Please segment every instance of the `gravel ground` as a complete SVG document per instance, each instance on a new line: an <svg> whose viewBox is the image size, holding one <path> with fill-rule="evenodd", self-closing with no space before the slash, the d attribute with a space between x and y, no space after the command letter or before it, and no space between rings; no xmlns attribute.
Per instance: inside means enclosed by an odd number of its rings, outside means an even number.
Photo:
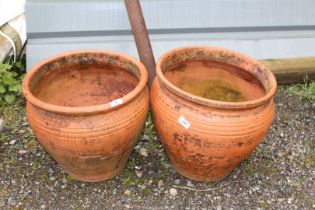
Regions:
<svg viewBox="0 0 315 210"><path fill-rule="evenodd" d="M66 174L38 143L27 124L24 111L24 103L22 99L15 106L1 110L6 122L4 129L0 135L0 209L19 208L38 209L42 208L79 209L171 209L315 209L315 169L315 103L307 101L301 102L297 96L285 94L286 87L280 87L275 98L277 115L269 132L264 141L247 160L242 163L232 174L222 181L209 183L192 181L179 175L169 163L164 151L155 135L152 124L148 120L144 133L130 158L127 168L118 176L108 181L96 183L85 183L77 181Z"/></svg>

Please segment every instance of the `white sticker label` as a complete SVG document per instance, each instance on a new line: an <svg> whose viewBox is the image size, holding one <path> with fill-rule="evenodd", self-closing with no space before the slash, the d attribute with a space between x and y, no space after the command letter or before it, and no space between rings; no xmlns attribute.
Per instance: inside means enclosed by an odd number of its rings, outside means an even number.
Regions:
<svg viewBox="0 0 315 210"><path fill-rule="evenodd" d="M123 100L120 98L115 100L114 100L109 103L110 107L113 107L117 106L121 104L123 104Z"/></svg>
<svg viewBox="0 0 315 210"><path fill-rule="evenodd" d="M187 129L192 125L183 117L185 116L181 116L178 118L178 122L186 129Z"/></svg>

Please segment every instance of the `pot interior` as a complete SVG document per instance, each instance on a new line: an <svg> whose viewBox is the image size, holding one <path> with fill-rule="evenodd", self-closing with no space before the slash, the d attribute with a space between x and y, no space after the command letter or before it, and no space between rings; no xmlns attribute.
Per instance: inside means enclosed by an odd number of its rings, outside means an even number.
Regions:
<svg viewBox="0 0 315 210"><path fill-rule="evenodd" d="M168 61L168 65L164 65L163 71L165 78L178 88L193 95L208 99L227 102L242 102L254 100L262 97L266 95L266 91L264 86L256 76L254 71L249 71L241 67L239 63L232 64L223 60L224 54L219 54L223 57L216 56L215 59L211 56L198 56L194 54L190 57L184 57L179 54L178 57L171 56L169 59L175 59L171 61ZM187 56L187 53L183 55Z"/></svg>
<svg viewBox="0 0 315 210"><path fill-rule="evenodd" d="M133 90L138 84L140 79L140 75L135 65L130 62L121 60L119 57L109 57L105 55L78 54L76 55L70 56L57 59L43 65L37 72L31 80L31 88L32 94L40 100L47 103L61 106L72 107L83 107L104 104L124 96Z"/></svg>

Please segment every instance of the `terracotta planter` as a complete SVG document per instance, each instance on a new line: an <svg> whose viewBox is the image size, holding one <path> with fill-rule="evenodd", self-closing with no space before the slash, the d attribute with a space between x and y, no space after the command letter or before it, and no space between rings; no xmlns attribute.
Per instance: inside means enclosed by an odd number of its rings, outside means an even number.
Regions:
<svg viewBox="0 0 315 210"><path fill-rule="evenodd" d="M27 117L30 125L41 144L63 169L78 180L93 182L109 179L115 176L123 169L134 146L137 142L145 121L148 109L149 95L146 85L148 76L145 67L138 61L130 57L117 52L90 50L88 51L77 51L58 55L42 62L35 66L26 76L23 83L23 91L27 101Z"/></svg>
<svg viewBox="0 0 315 210"><path fill-rule="evenodd" d="M230 174L235 167L243 160L251 154L255 148L262 140L266 134L272 122L274 114L274 106L273 97L275 93L277 84L273 74L264 66L253 59L235 52L225 49L210 47L185 47L173 50L163 55L159 60L157 64L157 76L153 83L150 94L150 98L154 119L155 127L158 133L172 164L179 173L194 180L209 181L219 180ZM234 74L241 79L246 81L247 78L243 76L246 72L258 79L264 92L262 96L252 100L248 100L241 102L227 102L209 99L191 94L176 86L165 77L165 73L169 69L190 61L207 62L213 63L206 65L220 68L224 66L231 69L229 74ZM199 75L201 79L205 75Z"/></svg>

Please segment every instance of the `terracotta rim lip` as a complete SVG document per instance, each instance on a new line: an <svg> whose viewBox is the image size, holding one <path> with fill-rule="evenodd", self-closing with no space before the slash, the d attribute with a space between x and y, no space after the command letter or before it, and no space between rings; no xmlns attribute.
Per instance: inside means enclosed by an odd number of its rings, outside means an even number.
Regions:
<svg viewBox="0 0 315 210"><path fill-rule="evenodd" d="M183 47L176 48L165 53L160 57L156 65L156 74L160 82L164 85L171 91L177 95L188 100L199 104L213 107L223 109L239 109L252 108L267 103L275 94L277 87L277 83L275 77L271 71L262 64L255 59L251 57L229 49L219 47L205 46L187 46ZM173 84L165 77L162 71L162 64L166 58L177 53L186 50L190 49L196 50L213 51L223 51L245 58L262 67L267 70L268 79L271 84L271 88L264 96L257 99L243 102L227 102L209 99L197 96L184 91Z"/></svg>
<svg viewBox="0 0 315 210"><path fill-rule="evenodd" d="M55 113L64 114L90 114L102 112L107 112L111 110L117 109L119 107L123 106L131 101L143 91L146 87L148 79L148 74L146 69L142 63L135 58L132 57L119 52L107 50L77 50L63 53L61 53L43 60L31 68L24 78L22 85L22 90L25 97L28 102L35 106L47 111ZM140 79L137 85L133 90L122 97L123 103L112 108L109 104L110 102L103 104L98 105L86 106L70 107L51 104L40 100L33 95L29 87L32 78L39 70L42 66L61 57L75 55L85 53L100 53L110 55L118 56L124 59L129 61L137 66L140 75Z"/></svg>

